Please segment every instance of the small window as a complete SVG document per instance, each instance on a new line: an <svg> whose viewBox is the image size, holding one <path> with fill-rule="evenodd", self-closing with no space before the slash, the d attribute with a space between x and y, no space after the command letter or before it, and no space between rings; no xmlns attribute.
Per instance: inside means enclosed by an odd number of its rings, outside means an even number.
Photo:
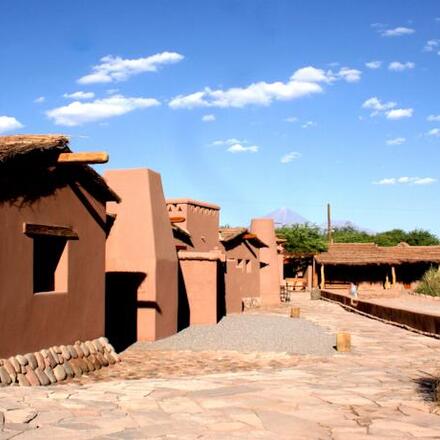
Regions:
<svg viewBox="0 0 440 440"><path fill-rule="evenodd" d="M242 259L237 259L237 262L236 267L243 270L244 268L244 260Z"/></svg>
<svg viewBox="0 0 440 440"><path fill-rule="evenodd" d="M68 248L67 239L63 237L41 235L33 237L33 289L34 293L51 292L67 292L68 282Z"/></svg>

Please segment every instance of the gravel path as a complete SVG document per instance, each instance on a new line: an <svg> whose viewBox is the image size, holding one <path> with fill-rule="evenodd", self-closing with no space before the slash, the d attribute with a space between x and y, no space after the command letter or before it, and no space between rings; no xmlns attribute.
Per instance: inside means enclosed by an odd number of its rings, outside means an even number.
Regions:
<svg viewBox="0 0 440 440"><path fill-rule="evenodd" d="M302 319L293 319L286 317L270 315L231 315L224 318L216 325L205 325L191 326L175 335L155 342L138 342L131 347L138 349L140 348L154 350L191 350L195 351L216 350L230 350L242 352L260 351L265 352L283 352L299 354L322 355L330 355L334 353L335 337L309 321Z"/></svg>

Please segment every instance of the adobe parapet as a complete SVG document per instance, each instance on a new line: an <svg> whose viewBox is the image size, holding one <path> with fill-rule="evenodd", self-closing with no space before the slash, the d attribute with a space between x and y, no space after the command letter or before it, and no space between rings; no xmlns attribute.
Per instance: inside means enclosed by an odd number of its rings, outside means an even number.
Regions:
<svg viewBox="0 0 440 440"><path fill-rule="evenodd" d="M220 210L220 206L208 202L193 200L194 199L184 198L177 198L173 199L167 199L166 201L167 205L189 205L195 207L200 207L218 211Z"/></svg>
<svg viewBox="0 0 440 440"><path fill-rule="evenodd" d="M218 235L220 207L214 204L195 200L187 198L179 198L175 199L170 199L166 200L168 214L172 223L176 223L187 231L191 236L191 244L189 250L205 252L219 248L219 239Z"/></svg>

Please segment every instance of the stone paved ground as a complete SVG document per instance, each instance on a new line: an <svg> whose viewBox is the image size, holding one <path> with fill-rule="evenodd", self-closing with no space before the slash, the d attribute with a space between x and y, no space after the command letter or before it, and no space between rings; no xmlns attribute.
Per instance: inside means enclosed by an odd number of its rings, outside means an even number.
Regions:
<svg viewBox="0 0 440 440"><path fill-rule="evenodd" d="M350 313L336 305L320 301L310 301L304 293L294 297L294 305L300 305L303 317L328 328L332 332L347 330L352 333L353 353L324 357L289 356L284 354L245 354L226 352L218 353L204 352L192 353L128 351L123 362L116 368L103 369L87 378L71 383L44 388L0 388L0 425L5 424L0 439L220 439L317 439L340 440L401 439L440 439L440 417L437 413L438 406L432 401L432 385L440 358L440 341L416 334ZM262 312L287 313L288 305Z"/></svg>

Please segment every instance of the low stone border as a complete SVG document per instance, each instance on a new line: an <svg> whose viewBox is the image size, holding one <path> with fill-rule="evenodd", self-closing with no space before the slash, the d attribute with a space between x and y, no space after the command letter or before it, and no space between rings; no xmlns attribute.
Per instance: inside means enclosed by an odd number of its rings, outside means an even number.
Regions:
<svg viewBox="0 0 440 440"><path fill-rule="evenodd" d="M48 349L43 349L37 352L13 356L7 359L0 359L0 386L12 385L17 384L23 386L44 386L64 381L66 379L80 376L84 373L90 372L115 363L120 362L120 358L106 337L100 337L100 338L84 342L78 341L73 345L66 345L54 346Z"/></svg>
<svg viewBox="0 0 440 440"><path fill-rule="evenodd" d="M426 313L392 307L374 303L359 299L355 300L346 295L328 291L322 289L321 294L321 299L330 302L339 304L347 310L354 312L367 317L373 319L411 331L428 336L440 339L440 316L430 314Z"/></svg>
<svg viewBox="0 0 440 440"><path fill-rule="evenodd" d="M430 299L438 301L440 301L440 296L433 296L419 293L411 291L408 291L407 293L414 296L419 297L427 298Z"/></svg>
<svg viewBox="0 0 440 440"><path fill-rule="evenodd" d="M255 309L261 307L261 298L259 297L244 297L243 296L242 301L243 310L248 310Z"/></svg>

